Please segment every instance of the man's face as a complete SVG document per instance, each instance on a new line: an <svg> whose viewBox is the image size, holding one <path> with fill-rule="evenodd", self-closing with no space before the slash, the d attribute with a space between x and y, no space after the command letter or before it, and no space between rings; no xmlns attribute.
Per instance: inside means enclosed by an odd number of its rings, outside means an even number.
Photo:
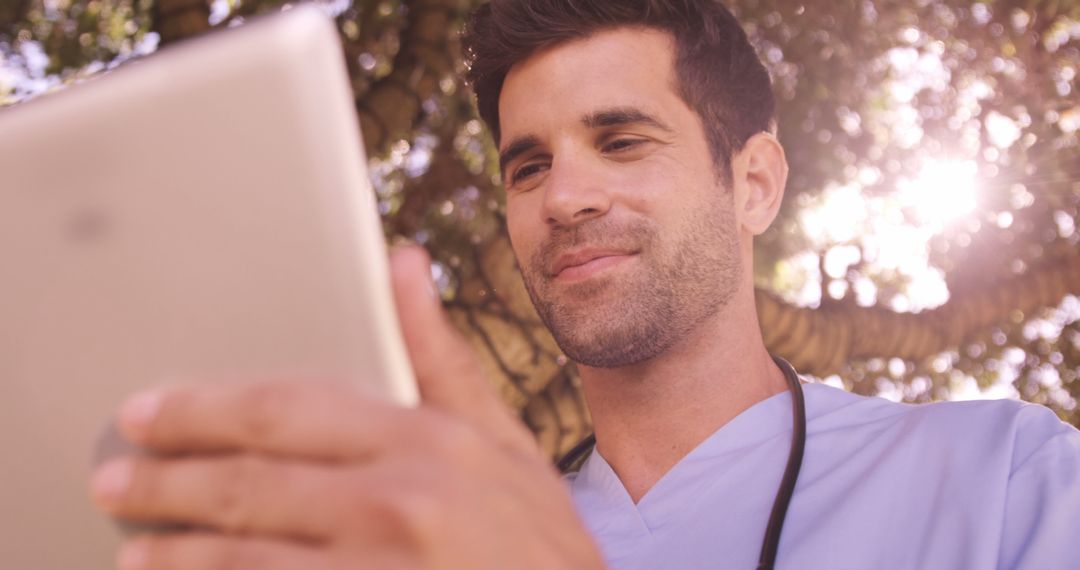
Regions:
<svg viewBox="0 0 1080 570"><path fill-rule="evenodd" d="M617 367L645 361L668 349L727 304L738 287L740 261L731 194L714 166L699 117L675 94L674 43L667 34L651 30L619 28L545 50L516 65L507 76L500 98L501 148L510 236L527 288L540 315L567 356L580 363L596 367Z"/></svg>

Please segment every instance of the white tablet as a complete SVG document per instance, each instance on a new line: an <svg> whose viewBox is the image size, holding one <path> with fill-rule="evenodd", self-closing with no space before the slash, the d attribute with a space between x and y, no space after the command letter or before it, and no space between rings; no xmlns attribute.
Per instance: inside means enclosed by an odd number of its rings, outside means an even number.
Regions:
<svg viewBox="0 0 1080 570"><path fill-rule="evenodd" d="M13 569L90 570L112 568L120 533L115 524L91 506L87 489L96 446L123 398L154 383L199 379L293 379L346 382L406 405L417 401L417 393L396 320L385 249L338 37L331 21L316 8L306 7L188 42L62 92L0 111L0 566Z"/></svg>

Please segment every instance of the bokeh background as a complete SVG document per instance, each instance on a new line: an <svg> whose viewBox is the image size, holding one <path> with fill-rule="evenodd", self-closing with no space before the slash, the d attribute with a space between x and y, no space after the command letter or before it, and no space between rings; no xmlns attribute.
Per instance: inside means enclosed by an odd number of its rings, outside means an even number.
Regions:
<svg viewBox="0 0 1080 570"><path fill-rule="evenodd" d="M1080 94L1080 0L731 0L772 74L780 110L780 135L793 169L786 200L777 224L756 245L758 304L766 344L816 380L900 401L1014 397L1043 404L1080 426L1080 236L1077 225L1080 202ZM588 415L579 394L576 372L543 329L524 294L504 230L503 203L494 148L463 81L458 31L475 0L337 0L318 2L337 19L387 238L422 242L434 255L432 270L449 312L477 349L500 392L555 456L589 433ZM0 106L10 106L107 73L129 60L290 5L279 0L0 0ZM57 156L54 165L64 169L71 157Z"/></svg>

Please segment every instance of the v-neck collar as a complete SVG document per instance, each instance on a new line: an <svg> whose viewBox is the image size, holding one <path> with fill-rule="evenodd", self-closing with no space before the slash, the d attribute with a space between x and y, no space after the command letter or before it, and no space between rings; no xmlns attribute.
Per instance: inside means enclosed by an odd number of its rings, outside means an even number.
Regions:
<svg viewBox="0 0 1080 570"><path fill-rule="evenodd" d="M711 434L660 478L636 505L618 477L599 451L594 449L571 482L571 488L575 501L588 506L589 518L600 523L601 528L593 528L594 533L651 534L652 530L666 523L674 513L682 511L689 500L705 489L715 478L701 476L706 471L716 473L724 464L723 457L791 431L791 394L785 391L754 404Z"/></svg>

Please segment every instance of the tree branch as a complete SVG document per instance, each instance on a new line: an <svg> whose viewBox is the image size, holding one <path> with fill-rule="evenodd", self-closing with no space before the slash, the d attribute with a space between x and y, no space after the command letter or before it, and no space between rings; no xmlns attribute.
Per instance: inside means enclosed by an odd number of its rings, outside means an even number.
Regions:
<svg viewBox="0 0 1080 570"><path fill-rule="evenodd" d="M815 309L794 307L767 292L757 291L757 305L766 346L775 353L788 359L801 371L821 376L840 372L848 361L880 357L897 357L912 361L919 361L948 349L960 347L991 327L1013 322L1042 308L1057 305L1067 294L1080 294L1080 254L1072 253L1032 269L1007 281L988 283L968 292L955 292L951 300L939 308L919 313L898 313L882 307L860 307L843 303Z"/></svg>

